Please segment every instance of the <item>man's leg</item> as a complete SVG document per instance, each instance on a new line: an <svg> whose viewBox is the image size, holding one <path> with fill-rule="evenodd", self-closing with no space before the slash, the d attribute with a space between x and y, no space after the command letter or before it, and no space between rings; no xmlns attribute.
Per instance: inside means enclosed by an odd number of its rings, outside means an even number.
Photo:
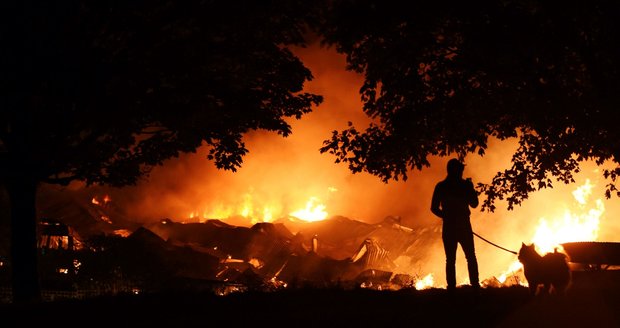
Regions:
<svg viewBox="0 0 620 328"><path fill-rule="evenodd" d="M461 239L461 244L467 261L469 277L471 286L475 288L479 288L479 276L477 260L475 253L475 249L474 245L473 234L469 233L463 235Z"/></svg>
<svg viewBox="0 0 620 328"><path fill-rule="evenodd" d="M445 266L447 287L448 291L453 291L456 287L456 258L457 244L457 240L453 234L444 231L442 235L443 242L446 259L446 268Z"/></svg>

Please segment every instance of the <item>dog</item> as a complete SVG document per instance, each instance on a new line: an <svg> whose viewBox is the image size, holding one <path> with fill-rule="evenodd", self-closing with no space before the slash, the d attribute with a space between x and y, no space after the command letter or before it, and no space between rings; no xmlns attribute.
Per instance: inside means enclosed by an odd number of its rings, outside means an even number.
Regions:
<svg viewBox="0 0 620 328"><path fill-rule="evenodd" d="M565 295L568 288L571 282L571 272L568 263L568 258L565 254L557 252L557 249L552 253L548 253L542 256L536 251L534 244L527 245L523 242L521 248L518 253L518 259L523 265L525 277L529 285L530 292L532 296L547 294Z"/></svg>

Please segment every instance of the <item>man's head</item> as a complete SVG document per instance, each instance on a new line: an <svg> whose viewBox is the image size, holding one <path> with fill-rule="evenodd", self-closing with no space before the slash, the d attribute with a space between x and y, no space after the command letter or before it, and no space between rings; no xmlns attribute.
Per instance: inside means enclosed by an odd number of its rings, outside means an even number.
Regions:
<svg viewBox="0 0 620 328"><path fill-rule="evenodd" d="M448 176L458 177L462 177L465 165L462 162L455 158L449 160L447 164L447 168Z"/></svg>

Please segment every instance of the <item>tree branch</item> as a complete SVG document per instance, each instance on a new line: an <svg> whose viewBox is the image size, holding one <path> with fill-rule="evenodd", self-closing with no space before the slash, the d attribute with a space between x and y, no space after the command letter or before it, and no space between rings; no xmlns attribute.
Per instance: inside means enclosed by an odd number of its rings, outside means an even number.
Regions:
<svg viewBox="0 0 620 328"><path fill-rule="evenodd" d="M50 177L42 179L42 182L53 184L57 184L65 186L69 184L71 182L77 179L79 177L76 175L71 175L69 176L61 177L55 176L57 177Z"/></svg>

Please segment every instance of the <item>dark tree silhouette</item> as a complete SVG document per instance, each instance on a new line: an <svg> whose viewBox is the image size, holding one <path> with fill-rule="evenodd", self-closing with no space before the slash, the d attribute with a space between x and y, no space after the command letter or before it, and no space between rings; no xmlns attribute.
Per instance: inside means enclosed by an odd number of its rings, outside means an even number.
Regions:
<svg viewBox="0 0 620 328"><path fill-rule="evenodd" d="M312 78L310 71L287 49L287 45L304 45L303 35L306 28L316 17L313 10L303 1L164 1L156 0L114 1L6 1L1 5L0 56L0 181L6 188L10 197L13 297L17 303L40 300L36 257L36 189L41 183L66 184L74 180L118 186L133 184L151 168L183 152L192 152L202 145L210 146L209 157L218 168L234 170L241 165L243 155L248 153L241 138L249 130L264 129L286 136L292 131L285 118L299 118L323 100L319 96L302 92L303 83Z"/></svg>
<svg viewBox="0 0 620 328"><path fill-rule="evenodd" d="M321 27L325 42L347 56L348 68L364 74L365 80L360 91L366 113L374 122L363 131L352 125L342 131L334 131L330 140L326 140L320 151L335 155L337 163L345 162L353 172L366 171L385 180L406 179L409 171L429 166L429 156L455 155L462 158L469 153L485 154L489 138L518 139L518 148L513 155L511 167L497 174L489 184L478 184L478 190L485 194L483 209L494 211L496 199L506 199L510 210L527 198L530 192L549 187L555 182L571 183L582 161L595 161L598 165L612 163L602 173L608 182L606 196L619 192L615 185L620 169L620 131L616 113L620 104L620 3L613 1L584 1L559 4L546 1L519 0L470 2L432 1L417 2L411 7L387 1L349 1L334 1Z"/></svg>

